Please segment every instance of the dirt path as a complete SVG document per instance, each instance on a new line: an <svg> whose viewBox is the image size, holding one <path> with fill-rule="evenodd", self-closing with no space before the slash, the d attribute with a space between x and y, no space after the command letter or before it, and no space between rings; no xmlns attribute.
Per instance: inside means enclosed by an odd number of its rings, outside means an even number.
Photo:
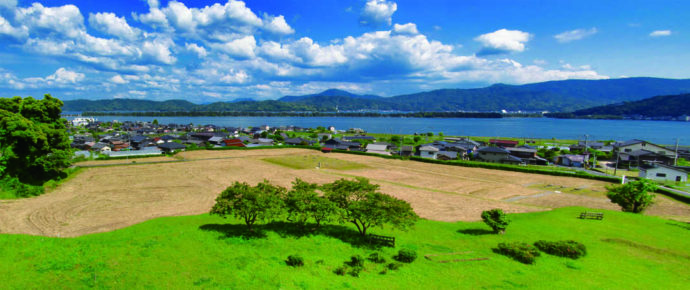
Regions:
<svg viewBox="0 0 690 290"><path fill-rule="evenodd" d="M196 151L179 154L176 159L154 161L174 161L182 158L185 162L176 162L132 165L130 160L116 160L105 162L112 166L88 168L52 192L33 198L17 200L0 200L0 232L68 237L113 230L158 217L198 214L208 212L218 194L234 181L244 181L254 184L265 179L287 188L296 176L309 182L326 183L340 178L360 176L370 178L373 182L381 185L381 191L409 201L417 213L424 218L443 221L478 220L481 211L493 208L501 208L508 212L526 212L573 205L612 209L617 208L604 197L555 194L538 195L545 190L527 187L531 184L545 184L602 190L606 183L582 179L473 168L468 168L345 154L330 153L324 156L365 164L368 168L355 170L293 169L266 162L260 159L271 156L324 154L317 151L298 149L277 149L273 150L225 151ZM690 206L665 200L648 211L652 214L665 216L690 217ZM87 165L100 164L91 162Z"/></svg>

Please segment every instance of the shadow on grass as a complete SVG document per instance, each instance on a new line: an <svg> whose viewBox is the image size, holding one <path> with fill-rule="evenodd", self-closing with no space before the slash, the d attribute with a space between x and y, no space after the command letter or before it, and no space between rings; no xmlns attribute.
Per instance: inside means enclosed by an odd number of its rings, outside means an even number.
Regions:
<svg viewBox="0 0 690 290"><path fill-rule="evenodd" d="M463 234L476 236L483 235L491 235L495 234L495 232L491 230L483 229L461 229L456 232Z"/></svg>
<svg viewBox="0 0 690 290"><path fill-rule="evenodd" d="M669 225L674 226L688 230L690 230L690 223L666 223Z"/></svg>
<svg viewBox="0 0 690 290"><path fill-rule="evenodd" d="M206 231L214 231L223 234L220 239L226 238L239 237L245 239L255 239L266 238L267 236L263 229L259 226L255 225L252 231L248 230L247 226L243 224L206 224L200 226L199 229Z"/></svg>
<svg viewBox="0 0 690 290"><path fill-rule="evenodd" d="M379 244L372 244L365 238L360 235L359 232L342 225L322 225L318 227L314 224L301 225L287 222L272 222L267 224L254 225L252 231L248 230L246 225L242 224L206 224L199 227L200 230L217 232L222 234L220 239L236 237L247 239L262 239L267 237L266 232L271 231L283 238L287 237L296 238L309 237L319 235L334 238L358 248L375 249L379 249L383 246Z"/></svg>

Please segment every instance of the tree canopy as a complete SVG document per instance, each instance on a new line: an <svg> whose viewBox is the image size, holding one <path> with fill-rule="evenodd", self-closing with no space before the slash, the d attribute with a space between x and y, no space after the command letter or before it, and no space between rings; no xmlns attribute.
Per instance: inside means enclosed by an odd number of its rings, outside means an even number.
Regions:
<svg viewBox="0 0 690 290"><path fill-rule="evenodd" d="M358 178L354 180L341 179L329 184L325 184L322 188L327 198L335 203L341 210L341 217L343 221L349 222L355 225L361 235L366 235L368 228L389 224L396 228L405 229L413 225L417 221L418 217L411 207L409 203L403 200L378 192L379 186L375 184L371 184L368 179L362 178Z"/></svg>
<svg viewBox="0 0 690 290"><path fill-rule="evenodd" d="M607 196L612 202L620 205L623 211L626 212L641 213L649 206L653 204L655 196L653 193L657 188L655 183L646 179L642 179L629 182L623 185L607 187L608 191Z"/></svg>
<svg viewBox="0 0 690 290"><path fill-rule="evenodd" d="M282 213L283 205L283 196L287 190L283 187L275 186L265 180L255 186L251 186L244 182L236 182L224 190L216 199L216 203L212 208L210 213L222 216L233 215L237 218L242 219L250 231L257 220L263 220L272 219L278 216Z"/></svg>
<svg viewBox="0 0 690 290"><path fill-rule="evenodd" d="M31 97L0 98L0 175L4 177L16 178L23 183L39 185L48 180L59 176L63 169L70 165L71 156L70 143L65 127L65 120L60 118L62 101L46 94L42 100L37 100Z"/></svg>

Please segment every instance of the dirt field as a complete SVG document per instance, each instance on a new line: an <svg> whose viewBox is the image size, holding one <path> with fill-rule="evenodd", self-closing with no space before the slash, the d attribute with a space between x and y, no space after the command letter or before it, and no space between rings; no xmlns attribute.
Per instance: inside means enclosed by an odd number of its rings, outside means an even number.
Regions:
<svg viewBox="0 0 690 290"><path fill-rule="evenodd" d="M263 158L271 157L324 154L313 150L293 149L276 149L272 150L226 151L197 151L181 153L169 163L145 163L151 161L167 161L154 158L138 159L136 165L130 160L82 163L81 166L107 164L111 166L89 168L53 191L35 198L0 201L0 232L68 237L117 229L158 217L198 214L208 212L218 194L234 181L244 181L254 184L264 179L286 187L297 177L310 182L325 183L341 178L360 176L370 178L373 183L381 184L381 191L409 201L420 217L444 221L470 221L479 219L481 211L493 208L501 208L508 212L524 212L546 210L550 208L577 205L597 208L618 209L603 196L605 183L583 179L440 165L345 154L328 153L328 157L363 164L367 168L350 170L315 169L293 169L264 161ZM682 220L690 220L690 206L660 197L657 203L647 213Z"/></svg>

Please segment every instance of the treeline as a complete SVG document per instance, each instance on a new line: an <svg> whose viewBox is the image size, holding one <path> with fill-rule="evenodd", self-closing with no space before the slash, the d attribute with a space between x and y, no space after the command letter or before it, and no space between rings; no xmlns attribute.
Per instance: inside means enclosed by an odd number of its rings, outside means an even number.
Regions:
<svg viewBox="0 0 690 290"><path fill-rule="evenodd" d="M197 111L147 112L105 112L85 111L81 115L90 116L126 116L149 117L189 117L212 116L228 116L233 117L238 116L277 117L397 117L420 118L503 118L502 114L498 113L484 112L424 112L402 113L357 112L281 112L259 111Z"/></svg>
<svg viewBox="0 0 690 290"><path fill-rule="evenodd" d="M595 107L579 110L573 112L559 113L552 113L546 114L547 117L568 119L573 118L602 119L620 119L626 116L664 117L676 117L684 115L690 115L690 94L682 94L678 95L659 96L632 102L627 102Z"/></svg>
<svg viewBox="0 0 690 290"><path fill-rule="evenodd" d="M365 236L368 229L386 224L396 228L404 230L412 226L419 218L408 202L379 192L379 185L371 184L368 179L359 177L354 180L341 179L328 184L320 185L297 179L293 182L290 189L275 185L266 180L254 186L249 185L245 182L236 182L227 188L216 198L216 202L209 213L224 217L233 216L246 224L247 228L250 232L257 221L269 221L284 219L292 223L297 224L304 228L309 221L313 221L318 228L323 222L336 221L342 223L352 223L357 229L360 235Z"/></svg>

